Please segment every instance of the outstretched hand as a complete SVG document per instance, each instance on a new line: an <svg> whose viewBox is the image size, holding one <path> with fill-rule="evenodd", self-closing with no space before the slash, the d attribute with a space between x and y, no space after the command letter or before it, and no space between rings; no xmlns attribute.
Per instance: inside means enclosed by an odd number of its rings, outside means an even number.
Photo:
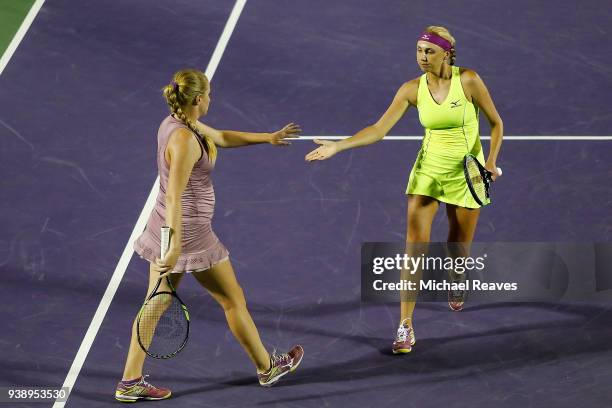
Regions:
<svg viewBox="0 0 612 408"><path fill-rule="evenodd" d="M307 154L305 157L305 161L324 160L329 158L334 155L339 151L338 147L337 142L330 141L326 140L314 139L314 143L321 145L321 146Z"/></svg>
<svg viewBox="0 0 612 408"><path fill-rule="evenodd" d="M271 134L270 143L274 145L290 145L291 143L286 139L298 138L300 133L301 133L301 129L299 125L291 123L284 127L280 130Z"/></svg>

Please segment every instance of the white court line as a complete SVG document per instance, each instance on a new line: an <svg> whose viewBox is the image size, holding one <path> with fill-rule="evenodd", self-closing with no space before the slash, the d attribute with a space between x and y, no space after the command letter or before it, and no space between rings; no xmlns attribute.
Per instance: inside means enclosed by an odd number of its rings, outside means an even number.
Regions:
<svg viewBox="0 0 612 408"><path fill-rule="evenodd" d="M1 75L16 50L30 27L36 16L40 10L45 0L37 0L32 6L29 11L18 30L11 41L4 53L0 59L0 75Z"/></svg>
<svg viewBox="0 0 612 408"><path fill-rule="evenodd" d="M566 141L589 140L597 141L608 140L612 140L612 136L504 136L503 140L525 140L529 141L536 140L553 140ZM311 140L315 139L332 140L340 140L350 137L348 136L300 136L299 139L293 139L296 140ZM382 141L407 140L422 140L423 136L386 136ZM490 140L490 136L481 136L481 139L486 140Z"/></svg>
<svg viewBox="0 0 612 408"><path fill-rule="evenodd" d="M74 385L94 340L127 268L133 253L132 243L141 234L145 227L150 213L154 206L159 189L159 177L154 184L128 241L94 316L80 346L62 387L68 387L70 392ZM247 0L237 0L228 19L206 70L207 76L211 81ZM59 408L64 407L66 401L56 401L52 408Z"/></svg>

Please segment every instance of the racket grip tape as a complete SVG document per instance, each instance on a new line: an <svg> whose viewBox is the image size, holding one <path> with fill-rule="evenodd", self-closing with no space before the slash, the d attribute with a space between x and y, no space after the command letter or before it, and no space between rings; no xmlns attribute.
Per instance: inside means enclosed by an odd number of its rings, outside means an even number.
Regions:
<svg viewBox="0 0 612 408"><path fill-rule="evenodd" d="M171 231L171 228L166 226L162 226L161 228L160 235L160 255L161 259L164 259L169 248Z"/></svg>

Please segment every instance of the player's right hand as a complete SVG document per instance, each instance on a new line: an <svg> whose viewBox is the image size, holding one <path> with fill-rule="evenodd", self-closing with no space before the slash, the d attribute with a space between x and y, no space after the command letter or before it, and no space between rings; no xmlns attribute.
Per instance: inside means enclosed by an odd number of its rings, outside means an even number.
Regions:
<svg viewBox="0 0 612 408"><path fill-rule="evenodd" d="M321 145L321 146L307 154L305 157L305 161L323 160L327 159L331 157L336 154L339 150L337 142L330 141L317 139L313 139L315 143Z"/></svg>
<svg viewBox="0 0 612 408"><path fill-rule="evenodd" d="M172 271L178 260L180 253L171 249L166 253L166 256L162 259L156 257L155 262L151 264L154 271L160 274L160 278L168 276Z"/></svg>

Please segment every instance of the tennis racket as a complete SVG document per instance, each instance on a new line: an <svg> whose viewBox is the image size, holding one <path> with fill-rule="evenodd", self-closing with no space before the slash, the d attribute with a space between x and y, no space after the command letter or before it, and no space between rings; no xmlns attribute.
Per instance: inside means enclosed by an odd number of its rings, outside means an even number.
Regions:
<svg viewBox="0 0 612 408"><path fill-rule="evenodd" d="M464 172L467 184L470 191L476 202L482 207L486 201L490 196L489 192L492 181L492 173L482 166L475 156L471 154L466 154L463 161ZM501 168L498 167L497 170L500 176L502 173Z"/></svg>
<svg viewBox="0 0 612 408"><path fill-rule="evenodd" d="M185 346L188 339L190 318L187 308L178 296L169 278L166 278L171 291L158 291L163 278L159 279L154 289L141 308L138 315L137 324L138 342L147 355L159 359L167 359L176 356ZM161 258L164 259L169 247L170 237L170 227L161 227Z"/></svg>

